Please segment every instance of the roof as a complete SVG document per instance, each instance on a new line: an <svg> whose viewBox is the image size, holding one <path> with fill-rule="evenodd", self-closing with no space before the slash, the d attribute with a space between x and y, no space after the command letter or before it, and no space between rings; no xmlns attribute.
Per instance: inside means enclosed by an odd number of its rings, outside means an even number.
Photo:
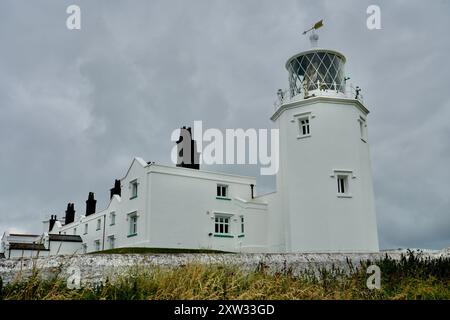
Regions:
<svg viewBox="0 0 450 320"><path fill-rule="evenodd" d="M311 49L304 51L294 55L290 58L287 61L285 65L286 69L288 69L288 66L291 61L301 56L313 53L321 52L330 53L339 56L342 60L343 58L343 62L346 63L346 57L341 53L337 51L329 49L319 48L311 48Z"/></svg>
<svg viewBox="0 0 450 320"><path fill-rule="evenodd" d="M11 242L13 243L9 243L9 249L12 250L29 250L44 251L48 251L43 244L27 243L17 243Z"/></svg>
<svg viewBox="0 0 450 320"><path fill-rule="evenodd" d="M39 237L39 235L29 234L24 234L10 233L9 236L27 237Z"/></svg>
<svg viewBox="0 0 450 320"><path fill-rule="evenodd" d="M82 242L82 238L78 235L69 235L53 234L49 234L49 240L52 241L72 242Z"/></svg>

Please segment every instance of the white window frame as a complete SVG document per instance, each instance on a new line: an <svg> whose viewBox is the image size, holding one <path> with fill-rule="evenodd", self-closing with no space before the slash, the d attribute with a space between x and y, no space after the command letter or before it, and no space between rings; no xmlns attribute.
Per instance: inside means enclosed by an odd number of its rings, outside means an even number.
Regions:
<svg viewBox="0 0 450 320"><path fill-rule="evenodd" d="M336 193L338 198L352 198L353 196L351 192L352 190L352 183L351 181L356 178L352 170L336 170L336 168L331 176L331 177L335 178L335 187ZM344 192L341 192L341 179L343 179L344 185Z"/></svg>
<svg viewBox="0 0 450 320"><path fill-rule="evenodd" d="M243 235L245 234L245 219L243 215L241 215L239 220L240 224L240 234Z"/></svg>
<svg viewBox="0 0 450 320"><path fill-rule="evenodd" d="M220 199L229 199L229 185L223 184L218 183L216 187L216 197Z"/></svg>
<svg viewBox="0 0 450 320"><path fill-rule="evenodd" d="M88 223L85 223L84 226L84 235L88 234Z"/></svg>
<svg viewBox="0 0 450 320"><path fill-rule="evenodd" d="M307 137L311 136L310 119L309 115L305 117L300 117L298 118L299 132L299 137Z"/></svg>
<svg viewBox="0 0 450 320"><path fill-rule="evenodd" d="M116 215L115 211L111 211L113 212L110 212L110 226L111 226L115 225Z"/></svg>
<svg viewBox="0 0 450 320"><path fill-rule="evenodd" d="M337 182L338 194L341 195L347 195L349 191L349 188L348 175L338 175L337 178Z"/></svg>
<svg viewBox="0 0 450 320"><path fill-rule="evenodd" d="M101 220L103 219L100 218L98 219L97 220L97 226L96 231L102 230L101 229Z"/></svg>
<svg viewBox="0 0 450 320"><path fill-rule="evenodd" d="M214 236L219 237L230 237L230 238L234 237L232 231L232 216L231 214L219 213L214 213ZM221 231L222 228L222 232Z"/></svg>
<svg viewBox="0 0 450 320"><path fill-rule="evenodd" d="M137 212L133 212L128 214L128 237L135 236L138 234L138 216Z"/></svg>
<svg viewBox="0 0 450 320"><path fill-rule="evenodd" d="M311 137L311 135L312 119L316 117L310 112L303 112L305 113L295 114L291 120L292 124L294 122L297 127L297 139L301 139ZM304 126L302 122L303 121L307 120L307 124ZM305 134L303 128L304 128L305 126Z"/></svg>
<svg viewBox="0 0 450 320"><path fill-rule="evenodd" d="M130 181L130 199L133 199L138 197L138 188L139 184L137 179L133 179L135 180Z"/></svg>

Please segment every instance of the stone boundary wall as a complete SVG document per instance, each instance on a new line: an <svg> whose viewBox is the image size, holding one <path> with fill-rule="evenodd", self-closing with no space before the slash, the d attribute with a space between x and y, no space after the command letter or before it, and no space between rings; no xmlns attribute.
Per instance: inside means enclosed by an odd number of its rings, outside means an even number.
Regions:
<svg viewBox="0 0 450 320"><path fill-rule="evenodd" d="M289 269L294 275L307 270L316 271L323 268L331 269L333 266L347 271L351 270L348 261L355 267L359 266L361 261L369 260L373 261L381 259L387 255L394 259L400 259L402 254L406 254L408 250L396 250L376 253L309 253L287 254L93 254L70 256L58 256L33 259L0 259L0 276L5 284L31 276L33 271L37 270L42 277L49 278L56 275L66 278L74 274L76 269L80 277L82 286L94 285L124 274L132 268L149 268L156 267L171 268L192 263L229 265L238 267L245 272L252 271L263 268L268 272L283 272ZM414 253L426 258L436 259L440 257L450 257L450 248L438 251L414 249Z"/></svg>

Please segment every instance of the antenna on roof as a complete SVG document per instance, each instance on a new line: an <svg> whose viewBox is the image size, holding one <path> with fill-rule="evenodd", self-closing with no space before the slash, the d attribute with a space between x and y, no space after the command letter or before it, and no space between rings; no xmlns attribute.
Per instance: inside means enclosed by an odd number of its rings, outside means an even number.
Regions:
<svg viewBox="0 0 450 320"><path fill-rule="evenodd" d="M303 35L305 35L310 32L311 32L311 34L309 38L310 39L311 47L317 47L319 37L317 33L315 31L323 26L323 19L314 24L313 27L303 32Z"/></svg>

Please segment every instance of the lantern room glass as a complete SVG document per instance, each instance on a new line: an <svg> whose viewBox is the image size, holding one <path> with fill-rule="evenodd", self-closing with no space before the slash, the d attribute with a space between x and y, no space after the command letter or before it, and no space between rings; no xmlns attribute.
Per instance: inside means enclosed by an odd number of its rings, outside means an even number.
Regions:
<svg viewBox="0 0 450 320"><path fill-rule="evenodd" d="M291 59L288 63L287 68L289 72L290 96L292 97L302 93L306 95L309 91L318 90L333 90L337 92L345 93L344 72L344 66L345 62L344 58L337 54L332 52L322 51L315 51L300 55Z"/></svg>

